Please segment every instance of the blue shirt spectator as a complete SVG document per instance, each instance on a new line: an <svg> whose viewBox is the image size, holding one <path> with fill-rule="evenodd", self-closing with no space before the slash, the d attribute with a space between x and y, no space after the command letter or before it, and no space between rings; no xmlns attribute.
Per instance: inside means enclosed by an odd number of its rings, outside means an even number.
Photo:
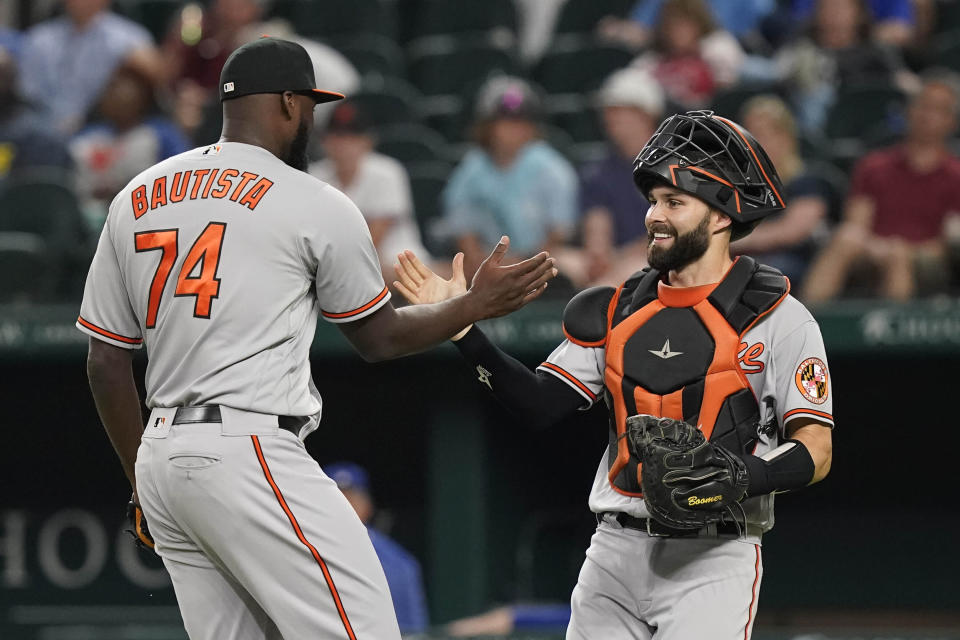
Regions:
<svg viewBox="0 0 960 640"><path fill-rule="evenodd" d="M493 246L504 233L511 238L510 251L518 253L533 253L545 246L552 231L558 229L568 232L575 225L577 200L577 176L568 161L544 141L534 141L525 147L509 167L498 167L487 153L478 149L470 150L455 170L443 194L444 214L450 231L456 235L476 235L485 244Z"/></svg>
<svg viewBox="0 0 960 640"><path fill-rule="evenodd" d="M633 160L624 157L615 148L610 148L602 159L586 167L582 173L581 210L586 211L600 206L610 212L611 216L614 246L619 247L646 236L645 215L650 205L637 188L633 178Z"/></svg>
<svg viewBox="0 0 960 640"><path fill-rule="evenodd" d="M914 14L911 0L868 0L867 5L871 12L873 19L878 22L890 20L899 20L910 24L914 24ZM791 6L792 15L798 21L804 21L811 17L816 6L817 0L793 0Z"/></svg>
<svg viewBox="0 0 960 640"><path fill-rule="evenodd" d="M7 177L26 170L38 168L53 168L67 170L71 165L70 156L64 143L56 136L50 134L48 124L18 95L16 87L16 66L12 55L0 47L0 183Z"/></svg>
<svg viewBox="0 0 960 640"><path fill-rule="evenodd" d="M143 66L153 68L153 42L150 34L144 27L105 10L106 0L95 2L66 2L67 15L43 22L28 31L23 44L21 59L21 86L24 96L42 108L58 130L67 134L76 131L117 68L140 52Z"/></svg>
<svg viewBox="0 0 960 640"><path fill-rule="evenodd" d="M0 49L4 49L12 55L15 59L19 58L22 42L22 34L17 31L0 25Z"/></svg>
<svg viewBox="0 0 960 640"><path fill-rule="evenodd" d="M415 557L387 535L372 527L368 526L370 538L385 573L390 590L400 630L404 633L421 632L427 629L429 619L423 585L420 565Z"/></svg>
<svg viewBox="0 0 960 640"><path fill-rule="evenodd" d="M723 29L739 37L743 36L757 29L761 21L775 10L776 6L775 0L712 0L708 4L715 20ZM649 28L653 28L657 25L660 9L665 0L640 0L633 8L630 15L631 19L644 25Z"/></svg>
<svg viewBox="0 0 960 640"><path fill-rule="evenodd" d="M370 494L369 477L365 469L352 462L341 461L323 467L324 473L334 481L366 526L371 542L383 568L391 594L400 631L404 633L425 632L429 625L429 619L420 565L416 558L388 536L369 524L374 512L374 504Z"/></svg>

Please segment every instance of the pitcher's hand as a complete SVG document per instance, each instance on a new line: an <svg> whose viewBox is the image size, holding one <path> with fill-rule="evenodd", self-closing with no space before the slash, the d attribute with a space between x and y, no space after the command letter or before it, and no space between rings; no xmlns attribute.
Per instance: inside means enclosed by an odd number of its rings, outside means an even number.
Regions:
<svg viewBox="0 0 960 640"><path fill-rule="evenodd" d="M514 264L502 265L502 261L509 248L509 236L503 236L491 254L481 264L474 276L468 294L476 297L483 318L497 317L513 312L541 295L546 288L548 281L557 275L558 271L554 265L555 261L547 252L542 252L530 258Z"/></svg>

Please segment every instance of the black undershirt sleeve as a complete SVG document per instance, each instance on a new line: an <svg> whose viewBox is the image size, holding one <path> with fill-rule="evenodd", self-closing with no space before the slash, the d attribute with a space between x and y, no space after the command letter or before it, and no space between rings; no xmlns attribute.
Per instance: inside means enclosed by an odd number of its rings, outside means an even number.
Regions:
<svg viewBox="0 0 960 640"><path fill-rule="evenodd" d="M474 326L464 337L454 343L471 366L476 371L481 382L487 382L495 398L525 423L535 428L547 427L570 415L585 405L585 399L571 387L554 376L540 371L534 372L490 342L480 329Z"/></svg>

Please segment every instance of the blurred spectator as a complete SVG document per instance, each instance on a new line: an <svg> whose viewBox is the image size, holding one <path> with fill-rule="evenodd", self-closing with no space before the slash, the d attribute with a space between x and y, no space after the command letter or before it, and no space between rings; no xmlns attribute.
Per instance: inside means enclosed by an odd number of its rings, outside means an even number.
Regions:
<svg viewBox="0 0 960 640"><path fill-rule="evenodd" d="M324 467L324 473L335 482L367 528L372 544L384 570L393 601L401 633L415 633L425 631L429 625L425 591L423 585L420 565L416 558L388 536L369 524L375 512L375 506L370 490L368 474L363 468L352 462L337 462Z"/></svg>
<svg viewBox="0 0 960 640"><path fill-rule="evenodd" d="M27 32L22 52L20 80L24 96L44 109L55 127L64 134L72 134L78 129L117 68L123 64L138 68L147 78L158 78L161 63L150 34L142 26L108 11L109 0L63 0L66 15L40 23Z"/></svg>
<svg viewBox="0 0 960 640"><path fill-rule="evenodd" d="M895 84L906 90L915 89L915 79L906 69L898 53L892 48L882 46L871 40L871 18L863 0L817 0L810 27L796 41L783 47L776 57L776 63L780 76L787 84L795 110L804 130L813 131L822 129L838 88L847 85L871 82Z"/></svg>
<svg viewBox="0 0 960 640"><path fill-rule="evenodd" d="M867 0L864 8L869 12L872 24L870 35L876 42L901 47L907 44L912 38L915 21L913 2L918 0ZM808 21L815 12L819 0L792 0L791 7L791 15L798 24Z"/></svg>
<svg viewBox="0 0 960 640"><path fill-rule="evenodd" d="M160 113L154 98L154 90L151 80L134 67L123 66L115 72L101 97L92 123L80 131L70 144L70 151L77 168L77 189L88 219L95 228L99 227L106 215L110 202L121 189L140 172L162 160L187 150L190 145L178 128L166 117Z"/></svg>
<svg viewBox="0 0 960 640"><path fill-rule="evenodd" d="M644 220L649 204L637 188L633 178L633 164L637 155L656 129L664 110L664 94L656 80L646 72L635 68L627 68L616 72L607 78L598 95L608 146L605 155L598 161L585 167L581 174L581 230L583 251L578 253L581 263L570 265L563 253L557 254L560 267L578 287L605 285L615 286L646 265L647 238Z"/></svg>
<svg viewBox="0 0 960 640"><path fill-rule="evenodd" d="M24 170L41 167L53 167L58 169L67 170L71 167L70 157L66 147L58 137L50 135L48 123L44 121L34 109L20 97L17 87L17 67L11 54L0 47L0 183L4 178Z"/></svg>
<svg viewBox="0 0 960 640"><path fill-rule="evenodd" d="M16 59L19 57L23 38L21 33L17 31L4 26L0 22L0 48L5 50Z"/></svg>
<svg viewBox="0 0 960 640"><path fill-rule="evenodd" d="M661 9L666 0L637 0L627 20L610 17L606 18L598 25L599 35L621 41L636 47L645 46L653 37L655 28L659 21ZM711 0L708 4L708 8L714 21L723 29L741 39L745 38L759 30L762 21L776 9L776 0Z"/></svg>
<svg viewBox="0 0 960 640"><path fill-rule="evenodd" d="M357 205L367 222L388 283L394 280L393 264L404 249L411 249L429 265L430 255L423 246L415 217L408 174L402 164L394 159L374 151L375 139L371 122L357 103L345 101L337 104L322 138L326 158L309 166L311 174L341 190Z"/></svg>
<svg viewBox="0 0 960 640"><path fill-rule="evenodd" d="M503 234L510 236L510 253L515 257L531 255L541 250L551 250L567 240L576 222L577 194L577 176L568 161L540 137L538 123L541 113L540 101L532 88L521 79L508 76L496 76L485 83L478 94L474 127L475 144L454 171L442 195L443 221L465 255L465 270L468 280Z"/></svg>
<svg viewBox="0 0 960 640"><path fill-rule="evenodd" d="M181 128L191 134L202 125L219 136L220 126L220 106L216 90L221 69L228 56L240 45L265 35L287 39L302 45L308 52L313 63L318 84L347 94L359 85L359 74L347 59L329 46L296 35L289 24L281 20L264 21L265 10L270 0L213 0L205 11L200 5L189 6L180 12L179 18L171 27L163 45L167 82L173 91L175 117ZM315 110L318 127L324 123L333 107L322 105ZM210 107L217 122L204 123L205 107Z"/></svg>
<svg viewBox="0 0 960 640"><path fill-rule="evenodd" d="M795 121L786 104L775 95L757 96L746 103L739 120L753 135L767 153L781 178L788 207L778 214L769 217L748 236L732 244L733 255L749 254L760 262L777 268L791 280L792 286L799 287L812 258L816 234L825 225L830 201L830 193L823 180L808 171L800 155Z"/></svg>
<svg viewBox="0 0 960 640"><path fill-rule="evenodd" d="M659 18L650 51L641 55L631 64L648 71L660 82L670 100L685 109L701 108L707 105L717 89L730 86L738 82L740 69L745 60L745 54L737 40L728 32L717 28L706 2L702 0L665 0L659 14Z"/></svg>
<svg viewBox="0 0 960 640"><path fill-rule="evenodd" d="M878 277L872 282L884 298L903 301L911 298L919 286L924 290L943 289L946 273L946 227L960 212L960 160L947 147L948 138L956 131L960 106L960 86L955 74L936 71L926 77L922 89L909 103L907 136L902 143L867 155L856 166L842 223L827 246L810 268L803 296L810 304L829 300L840 294L856 267L871 266Z"/></svg>

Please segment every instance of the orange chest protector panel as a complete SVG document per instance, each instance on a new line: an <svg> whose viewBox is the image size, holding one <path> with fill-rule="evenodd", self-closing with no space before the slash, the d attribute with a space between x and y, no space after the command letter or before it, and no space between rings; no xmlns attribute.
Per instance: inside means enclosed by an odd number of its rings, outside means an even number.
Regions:
<svg viewBox="0 0 960 640"><path fill-rule="evenodd" d="M782 274L747 257L740 257L725 277L708 296L690 300L665 302L658 297L659 274L650 268L633 277L611 298L607 313L608 328L605 343L605 374L606 400L610 409L610 435L608 452L609 478L612 488L625 495L640 497L640 462L629 451L624 433L626 417L639 413L679 419L698 426L706 437L740 454L754 451L761 425L758 402L737 360L742 335L786 296L790 285Z"/></svg>

